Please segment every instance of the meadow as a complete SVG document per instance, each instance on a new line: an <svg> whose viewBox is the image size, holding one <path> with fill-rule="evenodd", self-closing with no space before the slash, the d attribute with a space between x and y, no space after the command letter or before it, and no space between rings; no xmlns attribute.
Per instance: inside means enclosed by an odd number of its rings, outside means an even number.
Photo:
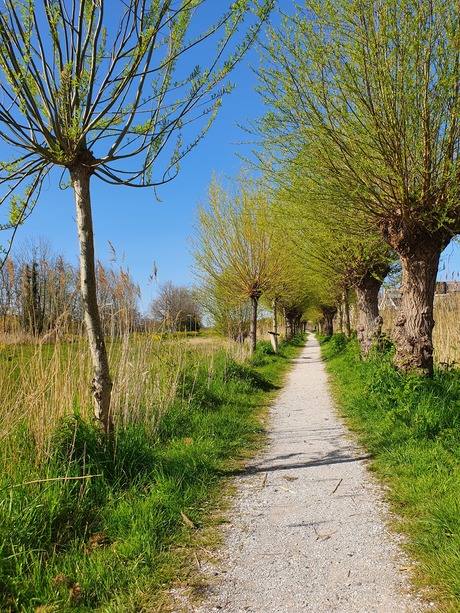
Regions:
<svg viewBox="0 0 460 613"><path fill-rule="evenodd" d="M48 344L4 344L0 349L0 603L0 611L44 613L74 611L167 611L169 587L186 578L190 584L193 569L216 537L213 528L220 520L215 512L228 478L263 441L263 416L290 363L289 358L297 353L303 341L284 344L276 356L268 343L260 342L254 356L248 358L247 347L214 339L167 338L145 334L134 334L110 341L110 358L113 365L115 432L107 441L92 418L89 383L91 368L86 342L78 337Z"/></svg>

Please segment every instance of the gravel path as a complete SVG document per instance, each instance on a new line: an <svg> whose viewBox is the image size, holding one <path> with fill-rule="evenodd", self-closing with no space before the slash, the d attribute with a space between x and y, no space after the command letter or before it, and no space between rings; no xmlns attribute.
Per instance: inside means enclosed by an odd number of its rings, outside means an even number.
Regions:
<svg viewBox="0 0 460 613"><path fill-rule="evenodd" d="M366 460L361 449L354 444L336 415L327 388L327 379L317 341L310 335L306 346L290 373L288 381L272 409L269 448L251 463L246 472L237 478L238 495L229 516L230 522L224 527L225 543L216 565L204 570L212 576L206 600L198 606L188 604L186 610L201 613L213 611L271 613L356 613L415 613L431 609L409 594L407 563L386 526L385 516L388 512L381 500L381 491L366 469Z"/></svg>

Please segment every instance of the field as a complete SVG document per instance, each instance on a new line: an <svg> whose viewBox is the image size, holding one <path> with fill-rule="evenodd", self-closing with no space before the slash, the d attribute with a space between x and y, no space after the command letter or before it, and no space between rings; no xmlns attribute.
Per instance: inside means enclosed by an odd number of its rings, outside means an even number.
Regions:
<svg viewBox="0 0 460 613"><path fill-rule="evenodd" d="M62 613L70 610L112 612L167 610L166 595L169 583L189 576L197 556L204 556L213 537L214 508L224 489L225 478L261 443L263 412L289 364L289 357L299 352L299 343L284 344L280 353L274 356L268 343L260 343L254 356L248 359L246 346L210 339L165 338L142 334L114 340L109 347L114 376L115 434L107 441L92 418L89 384L91 371L86 343L79 339L51 344L23 345L2 345L0 352L0 515L0 610L7 612ZM195 551L193 560L189 552L190 544Z"/></svg>

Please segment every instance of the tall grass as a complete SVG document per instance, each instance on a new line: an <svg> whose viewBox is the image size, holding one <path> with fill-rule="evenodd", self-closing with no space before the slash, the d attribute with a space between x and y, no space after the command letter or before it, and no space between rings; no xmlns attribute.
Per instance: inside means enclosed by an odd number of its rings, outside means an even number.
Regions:
<svg viewBox="0 0 460 613"><path fill-rule="evenodd" d="M6 451L23 423L37 446L37 457L49 449L50 436L62 418L77 412L85 420L91 420L92 416L90 383L91 379L91 360L87 344L83 337L76 337L72 342L41 343L34 345L5 345L0 348L0 441L2 450ZM112 405L116 423L126 425L140 419L154 426L159 415L166 411L174 400L184 371L203 356L208 355L211 359L217 350L225 347L227 355L240 359L247 354L244 346L209 342L190 347L186 341L172 340L149 334L128 335L109 341L109 355L114 383Z"/></svg>
<svg viewBox="0 0 460 613"><path fill-rule="evenodd" d="M341 411L347 416L372 456L371 466L387 484L388 496L398 517L398 528L407 535L407 547L418 562L417 579L423 586L431 586L435 591L444 611L460 611L460 378L458 369L437 369L432 380L397 372L392 365L393 350L390 346L386 353L364 362L359 359L359 351L355 341L347 342L339 336L323 344L323 350Z"/></svg>
<svg viewBox="0 0 460 613"><path fill-rule="evenodd" d="M453 294L440 295L435 297L434 312L435 326L433 332L433 339L435 351L435 358L438 363L454 365L460 364L460 293L451 293Z"/></svg>
<svg viewBox="0 0 460 613"><path fill-rule="evenodd" d="M88 359L85 343L3 349L3 361L15 383L10 394L10 414L6 374L1 374L0 391L3 423L0 462L0 610L13 612L122 611L157 610L164 583L188 573L191 565L181 550L191 542L203 545L213 505L222 488L221 479L235 468L263 431L258 416L290 362L286 358L299 348L285 345L280 354L275 356L263 342L251 361L245 360L239 346L212 347L137 335L111 344L115 386L116 430L111 440L105 440L91 417L88 383Z"/></svg>

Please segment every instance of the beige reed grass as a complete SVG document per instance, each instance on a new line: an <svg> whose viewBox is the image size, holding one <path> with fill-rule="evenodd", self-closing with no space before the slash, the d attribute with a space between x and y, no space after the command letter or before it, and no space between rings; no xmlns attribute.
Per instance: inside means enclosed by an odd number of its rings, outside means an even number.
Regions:
<svg viewBox="0 0 460 613"><path fill-rule="evenodd" d="M91 378L91 361L85 337L76 337L74 341L32 345L4 345L0 347L0 451L11 458L18 429L25 426L33 438L39 454L47 452L52 434L60 419L77 411L84 419L92 419L90 382ZM193 368L200 359L207 359L211 372L213 355L223 348L234 358L240 360L246 356L247 348L225 341L193 342L167 339L151 334L127 334L120 339L108 340L109 356L114 384L112 405L116 424L127 424L134 420L148 420L154 428L159 416L169 409L181 386L184 369L187 365Z"/></svg>

